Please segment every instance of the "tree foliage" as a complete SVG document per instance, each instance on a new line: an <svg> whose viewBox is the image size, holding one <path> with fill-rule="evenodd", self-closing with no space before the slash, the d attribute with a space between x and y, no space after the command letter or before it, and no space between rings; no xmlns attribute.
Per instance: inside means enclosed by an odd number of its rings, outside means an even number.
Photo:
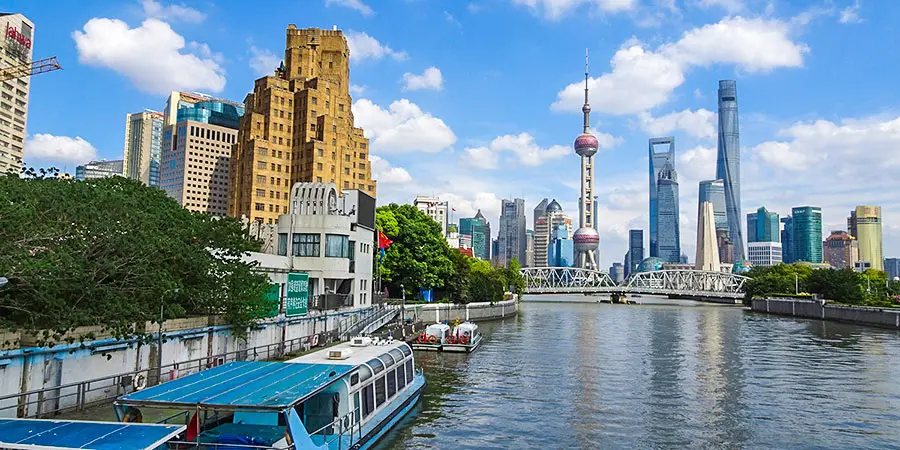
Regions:
<svg viewBox="0 0 900 450"><path fill-rule="evenodd" d="M159 322L161 306L166 319L198 314L222 314L240 336L268 308L263 299L269 285L267 276L252 272L253 264L240 260L247 251L259 251L259 244L246 239L239 221L229 218L217 218L187 211L162 191L122 177L83 181L59 179L45 171L40 174L30 171L26 177L0 176L0 274L10 282L0 289L0 327L27 331L53 330L42 343L49 343L76 327L100 325L117 337L140 335L145 321Z"/></svg>
<svg viewBox="0 0 900 450"><path fill-rule="evenodd" d="M847 304L857 305L888 306L892 304L894 297L900 295L900 282L887 282L886 273L870 269L861 274L850 269L837 270L833 269L815 269L803 264L780 264L772 267L754 267L747 275L752 278L745 285L748 298L768 296L789 295L797 293L817 294L825 299Z"/></svg>

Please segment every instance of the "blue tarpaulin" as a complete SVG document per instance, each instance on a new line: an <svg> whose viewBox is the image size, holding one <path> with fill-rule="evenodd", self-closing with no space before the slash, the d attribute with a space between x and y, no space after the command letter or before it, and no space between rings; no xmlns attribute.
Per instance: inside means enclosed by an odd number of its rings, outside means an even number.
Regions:
<svg viewBox="0 0 900 450"><path fill-rule="evenodd" d="M186 428L184 425L168 425L60 420L18 419L0 419L0 448L8 449L38 449L42 448L73 449L79 448L103 450L123 449L154 449L171 439Z"/></svg>
<svg viewBox="0 0 900 450"><path fill-rule="evenodd" d="M355 368L355 365L342 365L274 362L242 362L236 361L120 397L117 403L127 405L173 405L276 410L283 410L315 394Z"/></svg>

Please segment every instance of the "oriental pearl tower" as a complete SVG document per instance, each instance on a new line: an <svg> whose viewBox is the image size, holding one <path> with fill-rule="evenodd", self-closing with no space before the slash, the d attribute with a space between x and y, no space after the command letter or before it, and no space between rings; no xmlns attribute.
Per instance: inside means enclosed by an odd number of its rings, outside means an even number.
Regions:
<svg viewBox="0 0 900 450"><path fill-rule="evenodd" d="M599 144L597 138L590 133L589 124L591 108L588 101L588 57L586 49L585 68L585 101L582 108L583 116L583 133L577 137L574 143L575 153L581 157L581 208L579 220L579 227L573 236L576 266L580 268L598 270L597 251L599 247L599 234L592 226L594 217L593 202L594 175L593 158L597 151Z"/></svg>

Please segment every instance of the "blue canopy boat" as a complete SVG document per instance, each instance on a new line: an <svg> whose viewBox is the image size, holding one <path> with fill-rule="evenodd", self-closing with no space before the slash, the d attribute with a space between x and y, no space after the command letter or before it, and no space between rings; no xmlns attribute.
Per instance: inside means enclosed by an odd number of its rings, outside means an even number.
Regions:
<svg viewBox="0 0 900 450"><path fill-rule="evenodd" d="M100 422L60 420L20 419L0 419L0 449L40 449L45 450L56 449L137 450L157 449L186 430L185 425L176 425Z"/></svg>
<svg viewBox="0 0 900 450"><path fill-rule="evenodd" d="M165 448L194 448L213 449L270 448L308 450L365 449L370 447L411 410L420 397L425 385L424 375L414 369L412 350L406 343L374 342L368 338L354 338L352 342L342 344L285 362L232 362L120 397L114 404L120 421L142 417L140 409L157 408L182 411L173 417L183 417L187 428Z"/></svg>

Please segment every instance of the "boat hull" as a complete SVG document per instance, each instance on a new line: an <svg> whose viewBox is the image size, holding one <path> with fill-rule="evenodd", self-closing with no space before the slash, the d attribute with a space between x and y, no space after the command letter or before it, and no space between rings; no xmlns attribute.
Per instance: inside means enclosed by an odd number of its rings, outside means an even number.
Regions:
<svg viewBox="0 0 900 450"><path fill-rule="evenodd" d="M477 349L481 343L483 338L479 334L472 343L468 344L444 344L442 350L447 352L470 353Z"/></svg>
<svg viewBox="0 0 900 450"><path fill-rule="evenodd" d="M351 450L366 450L371 448L401 420L405 416L412 410L420 399L425 386L424 376L418 374L413 382L419 384L414 392L396 409L379 423L361 439L351 446L345 447Z"/></svg>
<svg viewBox="0 0 900 450"><path fill-rule="evenodd" d="M432 344L412 343L411 346L413 350L436 351L441 351L443 346L440 344Z"/></svg>

